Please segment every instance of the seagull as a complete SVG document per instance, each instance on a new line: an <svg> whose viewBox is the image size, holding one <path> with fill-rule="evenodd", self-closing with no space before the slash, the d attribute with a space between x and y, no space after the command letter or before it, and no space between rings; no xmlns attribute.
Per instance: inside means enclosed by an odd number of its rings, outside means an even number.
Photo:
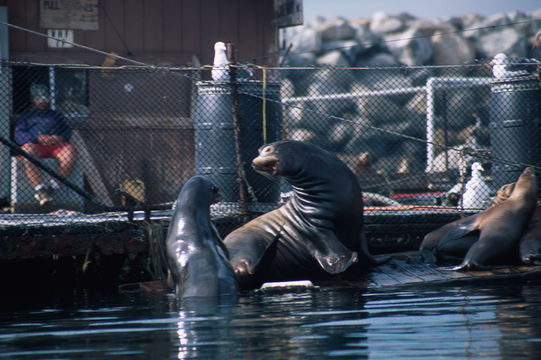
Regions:
<svg viewBox="0 0 541 360"><path fill-rule="evenodd" d="M481 177L481 173L484 169L479 162L474 162L471 167L471 177L469 181L465 184L465 191L463 195L463 202L462 206L466 209L484 209L490 200L490 189Z"/></svg>
<svg viewBox="0 0 541 360"><path fill-rule="evenodd" d="M226 54L226 46L224 42L216 42L214 46L215 53L214 57L213 68L211 73L213 81L229 81L230 79L229 61ZM253 76L253 72L245 65L234 64L237 66L236 76L238 81L246 81Z"/></svg>
<svg viewBox="0 0 541 360"><path fill-rule="evenodd" d="M224 42L216 42L214 46L214 50L215 52L212 72L212 79L215 81L229 81L229 65L228 67L229 62L226 55L226 46Z"/></svg>
<svg viewBox="0 0 541 360"><path fill-rule="evenodd" d="M540 63L535 59L516 59L512 61L503 53L498 53L491 62L492 66L492 73L495 78L506 78L529 75L529 74L533 73L531 65ZM530 71L526 70L530 68Z"/></svg>

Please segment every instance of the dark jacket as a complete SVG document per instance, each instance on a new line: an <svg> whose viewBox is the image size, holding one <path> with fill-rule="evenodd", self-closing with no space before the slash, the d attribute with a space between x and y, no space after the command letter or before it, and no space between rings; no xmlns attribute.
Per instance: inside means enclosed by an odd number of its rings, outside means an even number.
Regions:
<svg viewBox="0 0 541 360"><path fill-rule="evenodd" d="M65 142L69 141L71 134L71 129L62 115L57 111L49 109L43 110L32 109L21 114L15 129L14 137L16 142L21 145L29 142L36 143L38 135L58 135L62 137Z"/></svg>

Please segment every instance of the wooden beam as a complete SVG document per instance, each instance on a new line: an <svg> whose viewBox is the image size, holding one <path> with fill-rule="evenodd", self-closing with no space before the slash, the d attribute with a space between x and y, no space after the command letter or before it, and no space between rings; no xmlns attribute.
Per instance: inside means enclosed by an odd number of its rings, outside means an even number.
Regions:
<svg viewBox="0 0 541 360"><path fill-rule="evenodd" d="M78 152L78 159L81 163L83 171L86 176L92 190L97 198L103 202L107 206L113 206L113 202L105 185L102 178L86 145L78 130L74 130L72 134L71 142Z"/></svg>

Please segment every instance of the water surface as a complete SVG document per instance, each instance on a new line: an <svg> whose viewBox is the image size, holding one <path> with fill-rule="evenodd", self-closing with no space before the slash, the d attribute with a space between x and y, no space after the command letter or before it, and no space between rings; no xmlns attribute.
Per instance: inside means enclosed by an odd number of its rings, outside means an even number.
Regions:
<svg viewBox="0 0 541 360"><path fill-rule="evenodd" d="M541 359L541 288L539 281L514 280L483 284L430 287L424 286L378 291L349 287L323 287L318 290L282 293L250 293L240 297L236 303L219 303L201 300L179 304L172 297L143 294L93 294L86 292L59 295L41 299L29 297L3 306L0 312L0 358L35 359L271 359L378 359L410 358L415 359Z"/></svg>

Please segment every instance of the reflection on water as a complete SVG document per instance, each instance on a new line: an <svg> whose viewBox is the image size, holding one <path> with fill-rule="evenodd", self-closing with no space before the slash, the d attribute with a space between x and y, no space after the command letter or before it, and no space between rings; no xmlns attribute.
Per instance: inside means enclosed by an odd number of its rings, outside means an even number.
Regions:
<svg viewBox="0 0 541 360"><path fill-rule="evenodd" d="M71 297L36 299L32 302L4 305L0 311L0 358L37 359L57 358L70 359L136 358L141 359L252 359L256 358L279 359L334 358L338 359L393 358L455 359L459 358L508 359L541 359L541 288L538 282L515 281L481 285L409 288L404 290L369 291L347 287L326 287L319 290L287 293L251 293L240 297L236 303L221 303L200 299L179 304L170 296L76 294Z"/></svg>

